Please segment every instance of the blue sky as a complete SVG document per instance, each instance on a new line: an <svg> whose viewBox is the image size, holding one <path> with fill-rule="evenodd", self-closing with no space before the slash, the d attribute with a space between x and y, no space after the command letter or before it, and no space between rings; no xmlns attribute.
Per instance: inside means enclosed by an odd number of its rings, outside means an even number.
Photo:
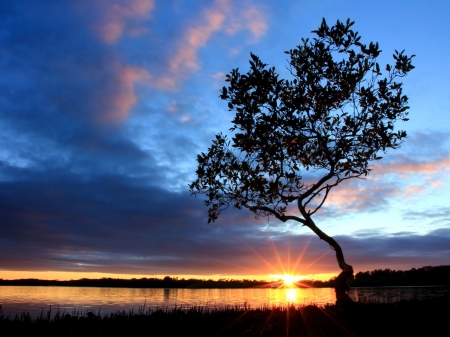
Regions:
<svg viewBox="0 0 450 337"><path fill-rule="evenodd" d="M208 277L259 277L291 271L309 275L338 273L339 269L329 247L306 228L294 223L256 220L246 211L228 210L213 224L207 224L207 210L200 200L190 196L187 185L195 178L196 155L208 148L216 133L230 129L233 115L218 96L226 74L237 67L246 72L251 51L276 69L284 77L288 77L286 51L296 46L326 19L329 24L351 18L364 43L378 42L383 52L379 59L381 65L391 62L394 48L413 55L416 68L404 80L404 93L410 98L410 121L398 126L409 134L402 148L388 153L373 168L373 173L364 181L348 181L335 190L315 219L318 226L339 241L350 264L358 271L386 268L396 269L449 264L450 238L449 172L450 168L450 100L448 56L450 52L448 15L450 4L446 1L289 1L175 1L142 0L6 1L0 4L0 229L0 279L55 271L60 278L77 275L181 275Z"/></svg>

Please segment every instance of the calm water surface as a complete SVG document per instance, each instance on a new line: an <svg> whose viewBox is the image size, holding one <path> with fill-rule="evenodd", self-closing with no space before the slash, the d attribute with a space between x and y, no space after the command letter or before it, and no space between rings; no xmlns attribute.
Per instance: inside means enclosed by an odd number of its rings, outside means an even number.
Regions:
<svg viewBox="0 0 450 337"><path fill-rule="evenodd" d="M254 308L262 306L283 306L288 304L301 305L314 303L320 305L335 302L335 296L334 289L330 288L303 289L299 288L287 289L256 288L244 289L161 289L100 288L24 286L0 286L0 302L4 314L13 317L16 313L27 312L35 319L42 311L47 312L51 306L53 314L58 308L62 312L71 313L75 311L94 311L103 314L111 313L120 310L137 310L145 304L145 308L168 307L181 306L185 307L198 306L214 308L247 304ZM419 298L442 295L446 293L446 288L440 287L386 287L384 288L352 288L350 295L354 301L363 298L374 300L397 300L414 297Z"/></svg>

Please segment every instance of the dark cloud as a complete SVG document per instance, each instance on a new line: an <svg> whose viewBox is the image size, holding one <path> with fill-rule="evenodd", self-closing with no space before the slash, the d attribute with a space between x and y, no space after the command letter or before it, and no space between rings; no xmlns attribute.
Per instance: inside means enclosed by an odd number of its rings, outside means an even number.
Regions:
<svg viewBox="0 0 450 337"><path fill-rule="evenodd" d="M450 207L436 207L426 210L422 210L408 211L403 213L403 220L410 220L415 221L429 227L439 228L444 227L450 227Z"/></svg>
<svg viewBox="0 0 450 337"><path fill-rule="evenodd" d="M409 158L425 160L436 159L444 156L450 152L450 133L446 130L440 130L436 129L434 130L425 130L409 132L404 144L402 144L402 151L409 154Z"/></svg>
<svg viewBox="0 0 450 337"><path fill-rule="evenodd" d="M282 272L290 258L292 267L298 259L298 270L305 273L338 270L333 253L325 243L311 234L294 235L289 231L283 231L283 225L271 227L262 222L250 221L252 215L248 212L228 211L214 224L206 224L206 211L199 200L191 197L186 193L172 193L150 184L144 179L102 175L88 180L82 176L53 173L51 178L47 174L34 174L21 181L3 182L0 187L1 222L0 259L3 269L18 270L49 270L117 272L147 274L257 274L263 271L270 273ZM378 268L400 268L445 263L443 256L448 256L450 244L450 229L439 229L424 235L409 233L399 233L388 236L380 232L360 232L355 236L337 236L349 262L359 270Z"/></svg>
<svg viewBox="0 0 450 337"><path fill-rule="evenodd" d="M1 137L4 148L0 158L13 166L30 166L45 167L49 164L54 165L69 163L76 170L93 160L113 166L120 162L137 162L149 156L141 151L136 144L127 139L120 123L131 108L134 99L133 80L138 77L137 70L122 64L119 57L112 47L101 43L90 30L89 25L74 9L71 2L64 3L25 1L8 5L8 11L0 11L0 45L3 51L0 61L0 93L0 115L3 132ZM102 169L109 169L103 165Z"/></svg>
<svg viewBox="0 0 450 337"><path fill-rule="evenodd" d="M403 214L403 218L409 220L417 220L430 219L445 220L449 220L450 218L450 207L439 207L431 210L415 211L410 211L406 212Z"/></svg>
<svg viewBox="0 0 450 337"><path fill-rule="evenodd" d="M346 257L356 266L358 270L371 270L375 268L380 268L403 269L427 265L439 265L448 264L448 261L442 256L447 256L450 252L450 228L440 228L423 235L408 233L399 233L386 236L386 234L361 238L343 237L339 239L343 247L347 247Z"/></svg>

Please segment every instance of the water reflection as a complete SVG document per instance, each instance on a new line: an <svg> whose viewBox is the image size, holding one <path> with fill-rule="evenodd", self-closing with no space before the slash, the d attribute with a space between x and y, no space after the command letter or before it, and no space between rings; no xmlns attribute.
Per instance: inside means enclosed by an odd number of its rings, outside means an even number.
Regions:
<svg viewBox="0 0 450 337"><path fill-rule="evenodd" d="M164 301L165 303L169 302L170 298L170 290L172 289L164 289Z"/></svg>
<svg viewBox="0 0 450 337"><path fill-rule="evenodd" d="M294 288L289 288L285 290L286 292L286 302L291 303L295 303L297 298L297 291L300 291L300 289Z"/></svg>
<svg viewBox="0 0 450 337"><path fill-rule="evenodd" d="M271 288L229 289L150 289L51 287L0 286L0 303L6 315L24 312L29 312L32 317L37 317L42 310L47 311L51 305L53 314L58 309L69 313L75 310L99 310L103 314L114 312L118 310L137 310L145 303L147 308L155 309L157 307L181 307L200 306L212 308L217 308L247 304L254 308L264 306L276 306L316 304L321 305L335 302L335 291L331 288L286 288L275 289ZM446 293L446 288L430 287L399 287L397 288L352 288L349 294L354 301L363 298L371 300L398 300L413 297L419 298L442 295Z"/></svg>

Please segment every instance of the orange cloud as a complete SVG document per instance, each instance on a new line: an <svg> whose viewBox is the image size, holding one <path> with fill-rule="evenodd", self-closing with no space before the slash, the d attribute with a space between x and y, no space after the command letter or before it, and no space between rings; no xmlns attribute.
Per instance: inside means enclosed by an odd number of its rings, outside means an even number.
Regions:
<svg viewBox="0 0 450 337"><path fill-rule="evenodd" d="M154 0L95 0L93 3L102 14L102 18L99 23L93 25L93 28L105 43L113 43L122 35L126 27L128 20L136 18L147 18L154 5Z"/></svg>

